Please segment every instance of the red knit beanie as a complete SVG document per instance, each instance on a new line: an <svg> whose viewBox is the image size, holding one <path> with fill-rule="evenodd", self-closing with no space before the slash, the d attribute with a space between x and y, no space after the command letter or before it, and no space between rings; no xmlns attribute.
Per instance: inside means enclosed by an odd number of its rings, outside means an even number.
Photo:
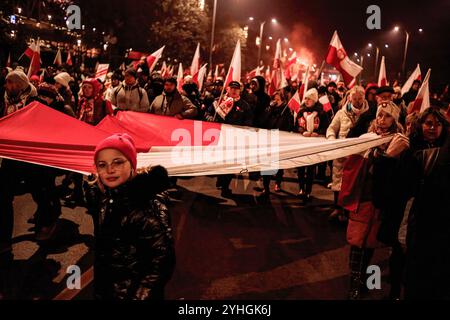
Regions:
<svg viewBox="0 0 450 320"><path fill-rule="evenodd" d="M132 137L125 133L120 134L115 134L107 138L102 141L96 146L94 160L96 161L98 154L101 150L108 149L115 149L119 151L130 161L132 167L136 172L137 162L137 153L134 141Z"/></svg>

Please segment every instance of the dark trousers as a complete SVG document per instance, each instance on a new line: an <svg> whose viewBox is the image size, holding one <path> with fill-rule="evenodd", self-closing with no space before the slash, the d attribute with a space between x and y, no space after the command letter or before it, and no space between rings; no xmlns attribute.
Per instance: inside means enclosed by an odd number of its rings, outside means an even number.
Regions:
<svg viewBox="0 0 450 320"><path fill-rule="evenodd" d="M219 175L217 179L218 179L217 184L220 187L224 190L230 189L229 188L229 186L234 176L235 175Z"/></svg>
<svg viewBox="0 0 450 320"><path fill-rule="evenodd" d="M316 167L314 164L313 166L311 166L301 167L297 168L298 174L298 178L299 186L300 190L302 190L306 192L306 194L311 194L312 190L313 183Z"/></svg>
<svg viewBox="0 0 450 320"><path fill-rule="evenodd" d="M4 159L0 171L0 242L11 243L12 239L14 220L13 201L15 196L27 193L31 193L33 199L37 205L37 209L35 213L36 225L37 229L44 227L50 226L57 220L61 213L61 206L58 194L55 185L55 170L51 168Z"/></svg>
<svg viewBox="0 0 450 320"><path fill-rule="evenodd" d="M357 289L363 286L366 286L367 269L372 258L374 253L374 249L370 248L359 248L355 246L351 246L350 251L349 263L351 274L351 286L353 289Z"/></svg>
<svg viewBox="0 0 450 320"><path fill-rule="evenodd" d="M263 175L263 182L264 188L267 192L269 190L270 184L271 178L272 180L272 175ZM282 181L284 175L284 171L285 170L282 169L278 170L275 176L276 182L276 184L280 185Z"/></svg>
<svg viewBox="0 0 450 320"><path fill-rule="evenodd" d="M404 270L406 259L405 255L400 245L401 244L397 244L392 247L392 251L389 260L389 270L390 276L389 274L391 288L390 291L390 296L399 298L400 297L403 279Z"/></svg>

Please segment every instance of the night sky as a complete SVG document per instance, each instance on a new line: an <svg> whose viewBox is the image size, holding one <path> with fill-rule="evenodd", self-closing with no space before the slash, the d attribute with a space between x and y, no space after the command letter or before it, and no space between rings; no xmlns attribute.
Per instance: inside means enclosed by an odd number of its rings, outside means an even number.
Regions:
<svg viewBox="0 0 450 320"><path fill-rule="evenodd" d="M287 36L291 39L299 39L300 45L309 47L319 64L325 56L328 45L334 30L338 31L344 46L349 55L354 52L363 53L368 53L367 43L371 42L383 46L381 54L386 56L388 74L395 75L401 68L405 39L404 31L396 33L392 31L395 25L410 32L410 39L407 60L407 70L413 69L417 63L421 64L422 72L426 72L427 68L432 68L432 86L438 88L448 83L450 70L450 43L449 39L450 21L448 14L450 10L450 0L409 1L403 0L381 1L350 0L344 1L308 0L218 0L218 11L219 18L233 19L241 23L248 21L248 17L252 16L260 20L269 20L274 16L280 23L277 27L269 25L266 35L272 33L274 38ZM367 7L372 4L380 5L381 13L381 30L369 30L366 26L366 21L369 16L366 12ZM297 30L301 34L293 35L293 30ZM386 43L390 46L387 50L383 47ZM424 29L423 33L418 32L419 27ZM258 29L257 24L253 24L253 28Z"/></svg>

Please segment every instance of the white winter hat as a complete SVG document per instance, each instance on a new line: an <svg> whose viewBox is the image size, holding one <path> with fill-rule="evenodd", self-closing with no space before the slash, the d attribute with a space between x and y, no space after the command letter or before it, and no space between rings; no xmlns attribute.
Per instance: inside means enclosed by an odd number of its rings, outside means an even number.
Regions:
<svg viewBox="0 0 450 320"><path fill-rule="evenodd" d="M54 79L55 81L60 84L66 88L70 87L69 86L69 82L74 80L73 79L67 72L63 72L58 74L54 77Z"/></svg>
<svg viewBox="0 0 450 320"><path fill-rule="evenodd" d="M307 99L307 98L313 100L316 104L319 100L318 93L317 89L313 88L311 89L309 89L305 94L304 98Z"/></svg>

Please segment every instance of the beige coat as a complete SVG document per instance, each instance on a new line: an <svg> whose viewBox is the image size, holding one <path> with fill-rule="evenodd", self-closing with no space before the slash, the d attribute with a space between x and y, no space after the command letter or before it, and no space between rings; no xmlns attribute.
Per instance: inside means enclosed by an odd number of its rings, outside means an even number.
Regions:
<svg viewBox="0 0 450 320"><path fill-rule="evenodd" d="M336 113L330 125L327 130L326 135L326 139L345 139L347 136L350 130L355 124L361 114L366 112L369 108L366 100L359 116L352 111L349 111L346 105ZM332 180L332 185L331 189L334 191L340 191L341 187L343 170L343 166L346 158L341 158L333 161Z"/></svg>

